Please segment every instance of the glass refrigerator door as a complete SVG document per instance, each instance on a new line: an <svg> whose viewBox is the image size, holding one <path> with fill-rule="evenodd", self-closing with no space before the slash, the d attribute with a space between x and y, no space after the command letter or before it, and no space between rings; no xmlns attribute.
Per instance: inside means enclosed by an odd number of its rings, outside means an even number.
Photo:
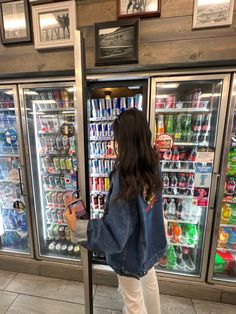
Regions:
<svg viewBox="0 0 236 314"><path fill-rule="evenodd" d="M27 118L28 139L31 165L32 184L39 246L39 256L55 258L70 259L80 259L80 250L79 246L72 243L69 229L66 224L64 214L67 204L72 201L77 192L77 180L76 133L74 99L74 88L73 84L62 84L58 83L47 87L51 84L31 87L23 87L23 93Z"/></svg>
<svg viewBox="0 0 236 314"><path fill-rule="evenodd" d="M153 85L155 114L154 144L159 154L163 180L163 208L168 227L168 247L166 256L161 258L156 270L173 273L200 277L204 247L206 223L207 219L215 147L218 121L221 102L223 79L186 79L177 78L172 80L171 79L155 80Z"/></svg>
<svg viewBox="0 0 236 314"><path fill-rule="evenodd" d="M89 136L89 166L90 188L90 207L91 219L100 218L103 216L105 202L109 187L109 173L112 171L116 156L113 150L113 135L112 124L114 119L122 112L132 107L135 107L141 110L147 111L146 106L147 101L146 97L147 93L147 81L130 81L126 82L108 82L91 84L89 90L90 94L90 98L88 101L88 114L89 128L88 132ZM105 260L104 256L94 252L94 257L98 260Z"/></svg>
<svg viewBox="0 0 236 314"><path fill-rule="evenodd" d="M29 243L29 233L28 228L26 207L24 197L22 179L20 140L18 108L15 102L15 89L2 87L0 90L0 252L6 252L30 254Z"/></svg>

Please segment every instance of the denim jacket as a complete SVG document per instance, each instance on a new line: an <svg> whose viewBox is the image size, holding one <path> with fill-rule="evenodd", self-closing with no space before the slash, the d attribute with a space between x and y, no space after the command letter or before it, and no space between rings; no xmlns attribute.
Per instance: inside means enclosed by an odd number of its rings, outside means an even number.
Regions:
<svg viewBox="0 0 236 314"><path fill-rule="evenodd" d="M78 242L85 246L92 251L105 253L108 265L119 275L134 277L138 278L144 276L148 271L165 253L167 243L165 232L162 205L162 195L160 191L147 203L143 196L139 196L131 202L127 202L115 199L115 197L120 190L120 186L118 170L111 177L111 185L108 194L108 198L105 209L104 215L102 219L94 219L89 221L77 220L76 233Z"/></svg>

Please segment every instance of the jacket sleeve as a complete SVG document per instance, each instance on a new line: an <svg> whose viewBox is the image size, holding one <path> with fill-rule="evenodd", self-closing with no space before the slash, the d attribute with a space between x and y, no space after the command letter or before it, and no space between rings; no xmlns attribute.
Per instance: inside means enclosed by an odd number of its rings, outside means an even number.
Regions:
<svg viewBox="0 0 236 314"><path fill-rule="evenodd" d="M135 226L134 207L127 202L115 199L115 197L119 191L119 178L116 174L113 179L113 186L108 206L108 210L102 219L95 219L88 221L90 222L78 220L77 224L76 229L77 238L83 242L88 249L98 252L103 252L107 254L114 254L122 252L130 236L133 232ZM86 242L85 231L87 231L87 240Z"/></svg>

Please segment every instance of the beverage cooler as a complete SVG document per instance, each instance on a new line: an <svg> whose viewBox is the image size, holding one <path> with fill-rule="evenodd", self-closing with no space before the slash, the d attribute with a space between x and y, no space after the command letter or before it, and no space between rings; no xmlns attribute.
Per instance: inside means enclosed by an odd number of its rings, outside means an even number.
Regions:
<svg viewBox="0 0 236 314"><path fill-rule="evenodd" d="M32 257L33 256L31 239L29 210L28 197L26 178L24 163L23 147L21 127L21 122L19 110L16 86L8 86L0 86L0 254L8 254Z"/></svg>
<svg viewBox="0 0 236 314"><path fill-rule="evenodd" d="M72 243L69 228L67 227L64 215L67 203L71 202L78 193L77 158L77 142L78 136L76 118L75 114L76 110L74 100L74 82L60 83L52 83L25 85L20 85L20 90L24 119L24 129L29 157L28 163L30 183L32 187L32 191L31 200L34 205L36 248L38 258L54 258L60 260L80 260L80 247L76 244Z"/></svg>
<svg viewBox="0 0 236 314"><path fill-rule="evenodd" d="M236 284L236 75L234 75L232 86L230 103L228 110L228 115L226 133L224 147L222 151L222 163L220 177L219 189L217 201L217 212L215 216L215 221L212 245L208 280L211 282L229 284Z"/></svg>
<svg viewBox="0 0 236 314"><path fill-rule="evenodd" d="M161 259L156 267L157 271L169 275L186 276L194 280L204 280L206 273L212 218L215 209L214 204L223 134L229 81L229 75L205 75L188 77L184 76L163 78L154 78L152 82L151 127L153 131L154 144L159 154L163 183L163 209L168 228L167 236L168 240L167 254Z"/></svg>
<svg viewBox="0 0 236 314"><path fill-rule="evenodd" d="M113 121L119 114L132 107L135 107L147 113L148 80L133 80L125 79L118 81L118 75L115 81L92 81L88 83L88 100L87 109L88 131L88 152L89 174L89 193L90 213L91 219L103 217L104 207L109 187L109 174L112 170L116 156L113 150L113 134L112 125ZM105 262L105 256L95 251L93 257L96 262L101 263Z"/></svg>

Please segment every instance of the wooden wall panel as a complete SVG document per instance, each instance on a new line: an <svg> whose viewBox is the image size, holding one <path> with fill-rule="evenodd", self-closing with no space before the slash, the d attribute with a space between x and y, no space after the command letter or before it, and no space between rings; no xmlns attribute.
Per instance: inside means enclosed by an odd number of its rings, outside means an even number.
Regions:
<svg viewBox="0 0 236 314"><path fill-rule="evenodd" d="M161 16L162 18L171 17L181 16L192 15L193 10L194 0L162 0Z"/></svg>

